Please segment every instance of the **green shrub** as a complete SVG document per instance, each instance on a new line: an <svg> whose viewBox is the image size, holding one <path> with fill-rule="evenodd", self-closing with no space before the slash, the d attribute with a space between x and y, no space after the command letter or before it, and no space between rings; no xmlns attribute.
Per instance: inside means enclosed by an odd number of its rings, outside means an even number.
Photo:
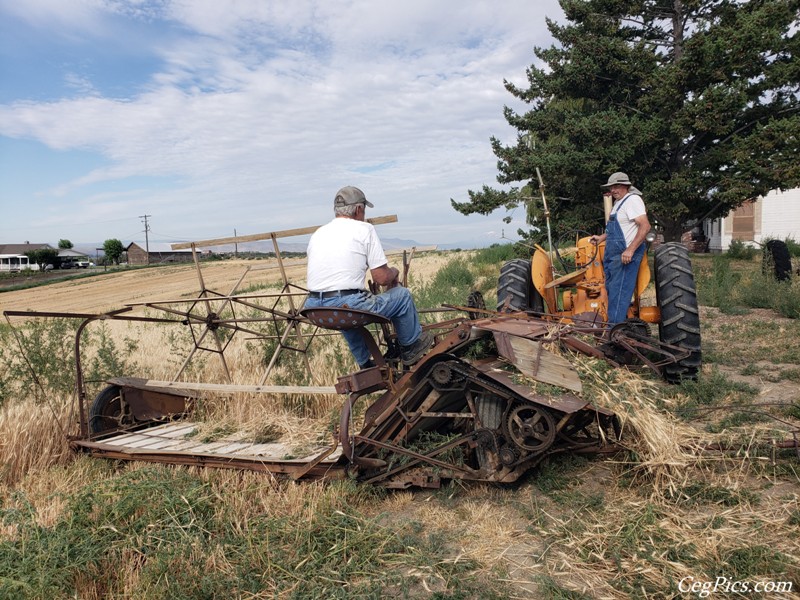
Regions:
<svg viewBox="0 0 800 600"><path fill-rule="evenodd" d="M495 265L499 268L504 262L517 258L530 258L531 252L529 248L515 244L492 244L491 246L478 250L475 255L474 262L477 265Z"/></svg>
<svg viewBox="0 0 800 600"><path fill-rule="evenodd" d="M800 257L800 243L796 241L791 237L787 237L784 241L786 244L790 254L793 257Z"/></svg>
<svg viewBox="0 0 800 600"><path fill-rule="evenodd" d="M415 295L417 306L421 308L435 308L445 304L465 305L469 294L475 287L475 277L465 259L461 258L451 261L438 271L430 283L421 287Z"/></svg>
<svg viewBox="0 0 800 600"><path fill-rule="evenodd" d="M730 259L741 260L751 260L759 253L758 249L747 245L743 242L739 240L733 240L730 244L725 256Z"/></svg>

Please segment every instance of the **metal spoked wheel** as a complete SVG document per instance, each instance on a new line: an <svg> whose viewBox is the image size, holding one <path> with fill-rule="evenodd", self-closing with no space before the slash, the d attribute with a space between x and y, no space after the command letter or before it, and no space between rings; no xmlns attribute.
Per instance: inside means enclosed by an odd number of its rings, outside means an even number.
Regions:
<svg viewBox="0 0 800 600"><path fill-rule="evenodd" d="M103 389L96 397L89 410L88 420L90 433L96 434L133 424L133 419L128 406L124 401L120 387L116 385L110 385Z"/></svg>
<svg viewBox="0 0 800 600"><path fill-rule="evenodd" d="M526 404L518 404L510 410L505 422L506 432L510 440L520 448L529 452L539 452L548 448L555 439L556 431L556 424L551 414L542 407Z"/></svg>

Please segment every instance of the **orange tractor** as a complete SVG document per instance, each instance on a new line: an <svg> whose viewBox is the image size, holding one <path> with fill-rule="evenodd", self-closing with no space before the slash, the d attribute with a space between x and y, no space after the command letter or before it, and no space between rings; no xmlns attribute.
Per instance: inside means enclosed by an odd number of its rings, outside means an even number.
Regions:
<svg viewBox="0 0 800 600"><path fill-rule="evenodd" d="M559 252L559 243L553 243L549 228L549 211L542 191L551 252L536 244L531 260L513 259L502 266L498 282L498 311L526 311L552 319L572 322L583 327L596 328L599 336L604 331L607 319L607 298L603 265L604 242L597 246L590 242L590 233L582 231L574 231L561 236L559 242L569 240L568 246L576 248L570 262ZM663 367L664 377L671 382L696 378L701 362L701 340L698 304L690 257L687 248L678 242L655 245L653 261L655 276L655 306L643 301L643 295L651 280L651 271L647 252L641 263L635 289L628 313L628 320L613 327L606 338L613 338L615 332L623 331L627 335L644 339L650 336L650 324L658 324L660 342L683 349L682 358ZM558 260L566 274L559 274L554 265L554 258ZM648 247L654 240L654 235L648 234Z"/></svg>

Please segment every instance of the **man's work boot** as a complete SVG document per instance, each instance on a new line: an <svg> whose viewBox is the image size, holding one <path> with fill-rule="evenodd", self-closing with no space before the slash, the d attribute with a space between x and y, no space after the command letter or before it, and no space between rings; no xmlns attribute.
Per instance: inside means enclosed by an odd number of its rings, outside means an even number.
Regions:
<svg viewBox="0 0 800 600"><path fill-rule="evenodd" d="M434 340L433 334L429 331L423 330L418 339L410 345L402 347L401 358L404 365L409 366L414 364L421 359L431 346Z"/></svg>

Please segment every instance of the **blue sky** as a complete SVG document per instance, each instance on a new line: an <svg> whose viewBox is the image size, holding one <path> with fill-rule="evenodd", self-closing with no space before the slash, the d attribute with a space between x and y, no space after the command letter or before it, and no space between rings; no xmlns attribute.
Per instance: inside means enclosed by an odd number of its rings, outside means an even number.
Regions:
<svg viewBox="0 0 800 600"><path fill-rule="evenodd" d="M468 243L483 245L501 241L501 230L513 238L520 223L503 224L504 212L468 218L452 210L448 199L466 200L467 190L496 184L496 161L488 141L492 134L509 143L517 134L502 118L503 105L524 109L503 87L503 79L524 85L526 68L536 60L532 47L551 45L544 18L563 19L557 1L371 0L288 1L245 0L0 0L0 243L73 241L77 246L117 238L125 242L144 239L141 215L150 215L150 240L179 241L252 234L321 224L331 219L333 195L344 184L361 187L375 206L367 216L398 214L398 223L379 227L381 237L409 239L425 244Z"/></svg>

